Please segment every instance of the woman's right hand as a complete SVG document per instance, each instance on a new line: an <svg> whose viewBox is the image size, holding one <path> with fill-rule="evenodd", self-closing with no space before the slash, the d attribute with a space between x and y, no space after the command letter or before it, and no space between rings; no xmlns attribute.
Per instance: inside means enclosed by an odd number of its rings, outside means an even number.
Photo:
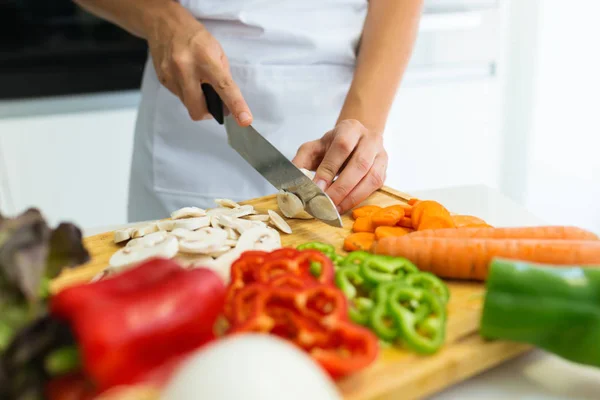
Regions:
<svg viewBox="0 0 600 400"><path fill-rule="evenodd" d="M252 121L252 114L239 89L231 75L227 58L217 40L186 10L174 1L170 12L162 14L152 25L146 34L156 73L161 83L174 94L178 96L187 109L191 118L195 121L212 118L207 108L206 101L201 88L201 83L208 83L216 90L222 100L241 126L249 126Z"/></svg>

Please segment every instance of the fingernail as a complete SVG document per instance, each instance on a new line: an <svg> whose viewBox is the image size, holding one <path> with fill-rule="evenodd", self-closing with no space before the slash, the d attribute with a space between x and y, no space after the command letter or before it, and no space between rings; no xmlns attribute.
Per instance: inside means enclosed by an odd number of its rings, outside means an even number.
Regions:
<svg viewBox="0 0 600 400"><path fill-rule="evenodd" d="M251 117L249 113L247 112L241 112L238 116L238 118L241 123L245 123L250 121L251 119Z"/></svg>
<svg viewBox="0 0 600 400"><path fill-rule="evenodd" d="M323 191L325 191L327 185L325 181L323 179L319 179L315 181L315 184Z"/></svg>

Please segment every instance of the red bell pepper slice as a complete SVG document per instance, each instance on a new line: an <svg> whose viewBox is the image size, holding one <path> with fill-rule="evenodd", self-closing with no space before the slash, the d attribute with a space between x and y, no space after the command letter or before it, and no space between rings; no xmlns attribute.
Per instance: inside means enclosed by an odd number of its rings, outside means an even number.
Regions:
<svg viewBox="0 0 600 400"><path fill-rule="evenodd" d="M82 373L75 373L54 378L45 385L44 395L47 400L92 400L97 397L98 393L91 382L89 382Z"/></svg>
<svg viewBox="0 0 600 400"><path fill-rule="evenodd" d="M347 321L336 325L334 329L329 332L328 340L326 342L314 347L309 351L314 360L318 362L329 374L334 379L338 379L367 367L376 360L379 354L379 342L377 336L367 329Z"/></svg>
<svg viewBox="0 0 600 400"><path fill-rule="evenodd" d="M145 279L145 285L129 285L122 280L129 278L125 273L117 275L106 280L84 285L90 291L85 291L80 287L64 289L52 299L53 310L61 310L61 316L69 322L77 340L82 357L84 370L101 391L119 385L133 384L144 380L152 370L196 349L214 339L213 326L223 309L225 294L225 288L220 277L212 271L203 268L172 271L171 264L152 261L153 269L165 269L162 280ZM75 299L85 305L80 309L69 303ZM148 263L135 267L146 271ZM77 296L70 296L70 290L77 290Z"/></svg>
<svg viewBox="0 0 600 400"><path fill-rule="evenodd" d="M276 278L284 274L291 273L303 277L313 277L311 270L311 263L319 263L321 267L320 275L314 279L321 283L333 284L334 276L334 269L332 261L324 254L315 250L308 250L298 251L294 250L296 253L293 257L291 252L287 252L286 256L273 253L258 270L256 277L259 282L267 283Z"/></svg>

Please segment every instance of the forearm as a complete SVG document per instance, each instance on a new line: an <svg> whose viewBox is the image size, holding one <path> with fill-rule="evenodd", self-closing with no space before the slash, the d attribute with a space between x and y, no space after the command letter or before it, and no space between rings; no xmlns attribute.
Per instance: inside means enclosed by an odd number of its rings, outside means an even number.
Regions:
<svg viewBox="0 0 600 400"><path fill-rule="evenodd" d="M189 14L180 4L172 0L74 0L74 2L83 8L99 17L109 21L121 27L136 36L146 39L151 35L157 21L170 19L175 21L185 13Z"/></svg>
<svg viewBox="0 0 600 400"><path fill-rule="evenodd" d="M393 100L411 55L418 28L423 0L370 0L353 80L338 120L355 119L361 122L365 127L379 132L383 132Z"/></svg>

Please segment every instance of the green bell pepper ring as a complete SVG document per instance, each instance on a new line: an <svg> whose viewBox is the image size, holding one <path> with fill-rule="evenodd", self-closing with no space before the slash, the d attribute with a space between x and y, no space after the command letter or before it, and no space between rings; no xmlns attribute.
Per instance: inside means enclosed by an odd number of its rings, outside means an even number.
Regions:
<svg viewBox="0 0 600 400"><path fill-rule="evenodd" d="M359 297L352 300L348 309L348 314L350 318L353 322L364 326L368 326L370 315L375 304L372 299L367 298L363 297Z"/></svg>
<svg viewBox="0 0 600 400"><path fill-rule="evenodd" d="M360 267L361 274L368 283L375 284L396 280L406 277L409 274L419 272L416 266L408 260L404 258L379 255L370 255L372 256L364 260Z"/></svg>
<svg viewBox="0 0 600 400"><path fill-rule="evenodd" d="M558 266L494 259L490 264L490 269L486 284L487 288L482 315L480 333L485 339L497 339L525 343L538 347L572 362L593 366L600 367L600 345L598 341L600 337L600 267Z"/></svg>
<svg viewBox="0 0 600 400"><path fill-rule="evenodd" d="M430 290L440 298L445 305L448 302L450 295L449 289L445 283L435 275L428 272L420 272L414 273L408 275L404 280L408 286Z"/></svg>
<svg viewBox="0 0 600 400"><path fill-rule="evenodd" d="M328 256L335 254L335 249L332 245L320 242L307 242L309 243L304 243L298 246L297 245L297 250L301 250L310 249L317 250L322 252Z"/></svg>
<svg viewBox="0 0 600 400"><path fill-rule="evenodd" d="M443 345L445 338L445 334L446 312L443 304L439 297L425 289L402 286L395 287L389 296L389 304L390 312L399 328L401 337L407 347L418 353L429 354L436 352ZM422 305L426 303L426 307Z"/></svg>
<svg viewBox="0 0 600 400"><path fill-rule="evenodd" d="M343 266L351 266L349 265L359 266L367 259L373 256L372 254L364 251L356 251L349 253L345 258L342 265Z"/></svg>
<svg viewBox="0 0 600 400"><path fill-rule="evenodd" d="M336 271L335 280L336 285L345 295L348 299L352 299L359 295L368 293L371 288L367 286L365 281L360 272L358 266L349 265L340 268Z"/></svg>

